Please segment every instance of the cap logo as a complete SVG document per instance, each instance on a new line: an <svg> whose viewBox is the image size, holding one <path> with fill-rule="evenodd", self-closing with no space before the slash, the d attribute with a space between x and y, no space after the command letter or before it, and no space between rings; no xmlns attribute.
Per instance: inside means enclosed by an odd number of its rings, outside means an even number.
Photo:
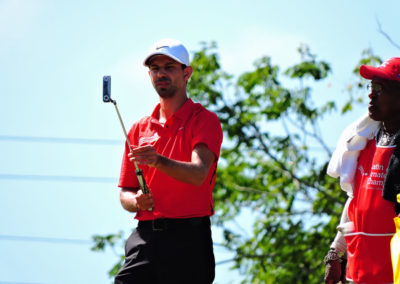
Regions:
<svg viewBox="0 0 400 284"><path fill-rule="evenodd" d="M153 45L149 50L146 57L143 62L143 65L149 67L149 61L152 56L159 55L163 55L167 56L176 61L182 64L189 66L189 56L188 52L181 42L176 40L170 39L163 39Z"/></svg>
<svg viewBox="0 0 400 284"><path fill-rule="evenodd" d="M392 67L392 72L394 73L392 73L395 78L397 74L397 78L400 78L400 65L395 65L393 66Z"/></svg>
<svg viewBox="0 0 400 284"><path fill-rule="evenodd" d="M386 67L389 63L389 61L386 61L382 63L381 67Z"/></svg>
<svg viewBox="0 0 400 284"><path fill-rule="evenodd" d="M155 48L158 50L164 48L168 48L168 46L159 46Z"/></svg>

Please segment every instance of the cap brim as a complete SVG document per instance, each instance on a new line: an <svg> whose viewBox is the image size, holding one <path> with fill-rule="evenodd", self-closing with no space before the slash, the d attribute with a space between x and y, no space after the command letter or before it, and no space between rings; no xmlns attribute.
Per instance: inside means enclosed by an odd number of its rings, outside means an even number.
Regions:
<svg viewBox="0 0 400 284"><path fill-rule="evenodd" d="M183 64L187 65L186 64L182 62L177 58L168 54L161 52L156 52L149 54L145 59L143 62L143 65L147 67L149 66L149 60L153 57L157 55L164 55L169 57L178 62L182 64Z"/></svg>
<svg viewBox="0 0 400 284"><path fill-rule="evenodd" d="M361 76L366 79L371 80L375 78L391 79L390 78L390 77L378 67L376 67L365 65L361 65L359 71Z"/></svg>

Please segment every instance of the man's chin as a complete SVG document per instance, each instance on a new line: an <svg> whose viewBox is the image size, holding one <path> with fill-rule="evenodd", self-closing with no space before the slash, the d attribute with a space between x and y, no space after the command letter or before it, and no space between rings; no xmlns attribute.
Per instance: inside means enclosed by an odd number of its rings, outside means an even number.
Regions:
<svg viewBox="0 0 400 284"><path fill-rule="evenodd" d="M164 98L172 98L174 96L175 92L176 91L166 88L156 88L157 94L158 92L159 97Z"/></svg>
<svg viewBox="0 0 400 284"><path fill-rule="evenodd" d="M173 92L163 91L161 90L157 90L157 92L159 96L159 97L164 98L171 98L175 95L174 94Z"/></svg>
<svg viewBox="0 0 400 284"><path fill-rule="evenodd" d="M373 120L377 121L381 121L381 119L379 115L378 115L374 112L369 111L368 114L369 117Z"/></svg>

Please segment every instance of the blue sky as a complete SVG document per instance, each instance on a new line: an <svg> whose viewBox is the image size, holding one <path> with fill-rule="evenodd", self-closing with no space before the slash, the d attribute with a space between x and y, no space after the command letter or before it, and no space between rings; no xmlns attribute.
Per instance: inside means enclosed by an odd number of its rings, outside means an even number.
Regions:
<svg viewBox="0 0 400 284"><path fill-rule="evenodd" d="M98 1L0 0L0 122L0 264L0 283L110 283L107 272L117 259L113 252L97 253L89 251L91 235L115 233L121 230L128 232L135 226L131 215L121 208L116 183L119 172L123 147L123 134L112 105L101 103L102 75L112 75L112 91L127 127L143 116L149 114L158 100L142 62L145 53L154 42L162 38L175 38L183 41L190 51L199 50L201 41L217 41L223 69L236 75L251 69L254 61L264 55L271 56L272 62L284 68L298 62L297 47L302 43L308 44L313 52L332 65L333 74L318 86L317 95L337 98L339 102L345 98L344 90L363 49L370 47L383 58L400 55L400 51L390 44L378 31L377 18L381 22L382 28L398 42L398 21L399 1L342 0L278 1L176 1ZM352 114L340 118L338 114L326 118L324 136L334 146L341 129L364 110L358 109ZM217 266L216 284L238 283L239 275L228 271L229 264ZM215 260L220 261L230 257L217 247ZM215 229L215 239L221 238Z"/></svg>

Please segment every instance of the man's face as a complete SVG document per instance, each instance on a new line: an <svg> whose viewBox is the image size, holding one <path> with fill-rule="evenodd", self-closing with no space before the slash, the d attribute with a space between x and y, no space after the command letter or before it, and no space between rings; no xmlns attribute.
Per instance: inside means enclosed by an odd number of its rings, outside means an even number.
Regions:
<svg viewBox="0 0 400 284"><path fill-rule="evenodd" d="M400 83L393 81L376 78L371 81L371 85L369 97L370 98L370 102L368 106L369 116L373 119L377 121L381 121L386 122L397 120L397 122L400 118Z"/></svg>
<svg viewBox="0 0 400 284"><path fill-rule="evenodd" d="M182 64L165 55L158 55L151 58L149 62L149 74L153 85L160 97L165 98L169 98L173 97L176 93L181 92L185 92L186 88L186 82L189 78L192 73L188 74L188 66L184 69L182 68Z"/></svg>

